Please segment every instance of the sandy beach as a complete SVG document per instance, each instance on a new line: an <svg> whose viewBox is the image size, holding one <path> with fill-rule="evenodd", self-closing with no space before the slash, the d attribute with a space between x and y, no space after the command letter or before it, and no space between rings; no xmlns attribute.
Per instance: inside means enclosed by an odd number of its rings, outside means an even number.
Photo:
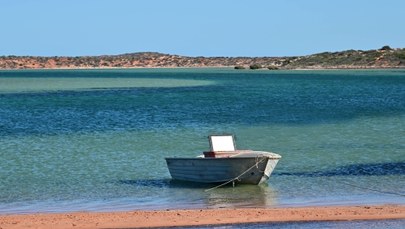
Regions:
<svg viewBox="0 0 405 229"><path fill-rule="evenodd" d="M378 205L374 206L339 206L317 207L275 208L221 209L203 209L181 210L163 210L141 211L113 212L88 212L58 213L10 215L0 215L0 229L37 228L51 228L55 229L70 228L131 228L154 227L190 226L205 225L237 224L246 223L271 222L293 222L316 221L333 221L366 220L405 219L405 206L401 205Z"/></svg>

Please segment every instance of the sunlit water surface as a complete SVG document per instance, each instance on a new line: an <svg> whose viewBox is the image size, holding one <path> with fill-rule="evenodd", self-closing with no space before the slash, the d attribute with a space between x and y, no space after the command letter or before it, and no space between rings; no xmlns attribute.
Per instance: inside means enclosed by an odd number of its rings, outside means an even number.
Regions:
<svg viewBox="0 0 405 229"><path fill-rule="evenodd" d="M145 209L247 207L267 207L288 206L405 203L405 70L341 71L239 71L227 69L148 69L144 70L82 70L0 71L0 213L57 212L85 210L100 211ZM215 133L235 133L237 148L271 151L281 154L281 159L268 183L257 186L242 185L205 191L213 186L172 181L164 160L168 156L195 156L208 148L208 135Z"/></svg>

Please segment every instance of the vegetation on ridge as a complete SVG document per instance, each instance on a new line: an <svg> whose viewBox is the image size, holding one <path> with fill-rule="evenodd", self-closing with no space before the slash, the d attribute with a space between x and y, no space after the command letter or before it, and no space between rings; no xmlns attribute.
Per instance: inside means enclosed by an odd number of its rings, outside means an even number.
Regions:
<svg viewBox="0 0 405 229"><path fill-rule="evenodd" d="M393 49L389 46L385 46L380 49L363 51L361 50L349 50L338 52L325 52L306 56L284 57L192 57L164 54L153 52L131 53L116 55L88 56L72 57L57 56L53 57L27 56L0 56L0 69L31 69L50 68L54 69L77 68L130 68L153 67L233 67L236 69L244 69L248 68L253 69L266 68L271 70L282 69L350 69L373 68L405 68L405 49Z"/></svg>

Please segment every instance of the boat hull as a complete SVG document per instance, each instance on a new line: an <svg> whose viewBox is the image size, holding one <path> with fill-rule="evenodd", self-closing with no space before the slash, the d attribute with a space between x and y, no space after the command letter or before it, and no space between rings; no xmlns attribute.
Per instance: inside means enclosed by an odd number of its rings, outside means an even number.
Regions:
<svg viewBox="0 0 405 229"><path fill-rule="evenodd" d="M230 181L234 181L235 183L248 184L258 184L267 180L270 176L279 159L277 158L272 158L265 156L257 156L253 157L241 157L219 158L166 158L167 165L172 178L177 180L207 183L220 183Z"/></svg>

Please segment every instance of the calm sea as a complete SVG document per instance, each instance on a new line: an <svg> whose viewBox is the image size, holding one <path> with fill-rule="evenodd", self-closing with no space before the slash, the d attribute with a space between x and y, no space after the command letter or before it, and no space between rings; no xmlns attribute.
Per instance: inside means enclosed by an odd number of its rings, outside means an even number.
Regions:
<svg viewBox="0 0 405 229"><path fill-rule="evenodd" d="M405 203L405 70L309 71L258 71L223 69L140 69L134 70L72 70L0 71L0 214L37 212L98 211L149 209L245 207L283 207L288 206ZM202 185L171 181L164 158L170 156L195 156L209 148L207 136L216 133L231 133L236 135L237 148L273 151L283 156L267 185L226 187L206 192L213 185Z"/></svg>

